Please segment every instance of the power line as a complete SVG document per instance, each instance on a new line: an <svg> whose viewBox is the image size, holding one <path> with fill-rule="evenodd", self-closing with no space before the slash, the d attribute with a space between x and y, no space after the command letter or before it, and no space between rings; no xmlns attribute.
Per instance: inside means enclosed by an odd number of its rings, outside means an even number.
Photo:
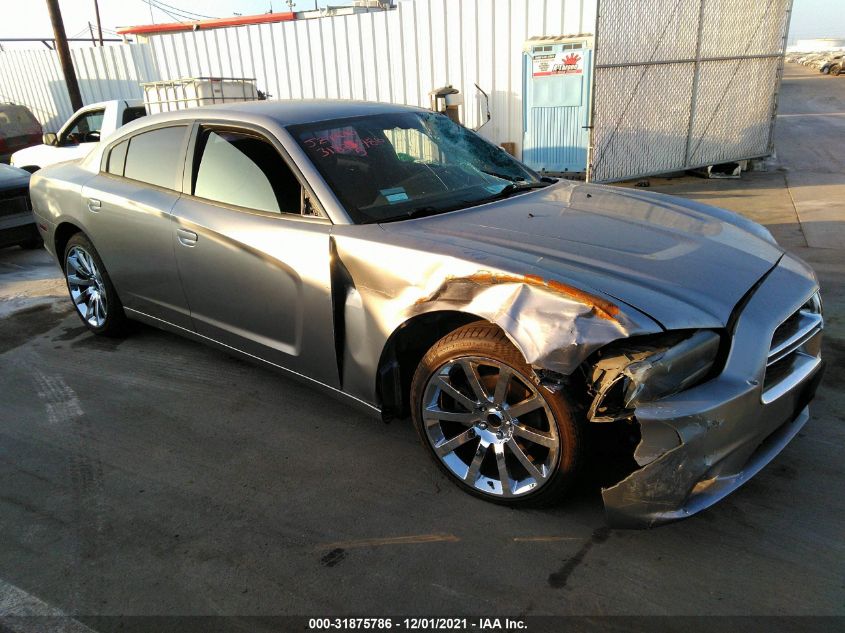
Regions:
<svg viewBox="0 0 845 633"><path fill-rule="evenodd" d="M177 11L181 13L184 13L198 16L199 17L211 19L216 19L216 16L211 16L197 13L189 10L185 10L163 2L160 0L154 0L156 3Z"/></svg>
<svg viewBox="0 0 845 633"><path fill-rule="evenodd" d="M160 0L142 0L145 2L152 5L171 16L175 14L188 19L195 19L200 18L215 19L215 16L211 16L195 12L171 5Z"/></svg>
<svg viewBox="0 0 845 633"><path fill-rule="evenodd" d="M154 2L150 0L140 0L147 4L151 9L151 15L153 6L154 7L161 11L171 18L181 23L183 21L167 10L159 6Z"/></svg>

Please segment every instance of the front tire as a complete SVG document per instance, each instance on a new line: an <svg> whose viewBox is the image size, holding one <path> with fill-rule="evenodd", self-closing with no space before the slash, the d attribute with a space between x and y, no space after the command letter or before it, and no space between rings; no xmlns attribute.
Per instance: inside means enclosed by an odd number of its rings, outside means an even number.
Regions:
<svg viewBox="0 0 845 633"><path fill-rule="evenodd" d="M77 312L84 325L93 333L105 336L122 336L126 333L127 320L121 303L104 265L92 243L83 233L77 233L71 237L66 246L63 261L63 266L68 290Z"/></svg>
<svg viewBox="0 0 845 633"><path fill-rule="evenodd" d="M488 322L477 322L460 328L442 339L429 350L416 370L411 387L412 416L419 436L440 468L463 490L486 500L512 506L546 505L559 500L574 479L582 451L581 428L574 409L562 391L554 391L536 382L535 374L501 330Z"/></svg>

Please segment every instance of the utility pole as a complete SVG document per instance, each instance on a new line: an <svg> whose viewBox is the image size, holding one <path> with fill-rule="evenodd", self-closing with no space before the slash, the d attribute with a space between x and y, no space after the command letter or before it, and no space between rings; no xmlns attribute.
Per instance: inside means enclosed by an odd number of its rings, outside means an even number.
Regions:
<svg viewBox="0 0 845 633"><path fill-rule="evenodd" d="M54 34L56 50L57 50L71 104L74 111L80 109L83 105L78 83L70 54L65 30L58 2L58 0L46 0Z"/></svg>
<svg viewBox="0 0 845 633"><path fill-rule="evenodd" d="M90 21L88 21L88 23L89 31L92 43L92 46L95 46L96 44L92 25Z"/></svg>
<svg viewBox="0 0 845 633"><path fill-rule="evenodd" d="M99 39L99 43L101 47L104 45L103 40L103 36L100 15L98 3L98 0L94 0L95 13Z"/></svg>

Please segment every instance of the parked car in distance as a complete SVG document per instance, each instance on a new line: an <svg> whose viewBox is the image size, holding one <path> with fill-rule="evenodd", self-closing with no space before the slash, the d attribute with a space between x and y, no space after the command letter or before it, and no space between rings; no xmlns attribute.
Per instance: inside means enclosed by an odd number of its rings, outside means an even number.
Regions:
<svg viewBox="0 0 845 633"><path fill-rule="evenodd" d="M142 100L113 100L91 104L79 110L63 125L58 134L48 133L43 135L43 143L14 153L11 158L11 164L31 172L54 163L82 158L99 142L127 123L147 115Z"/></svg>
<svg viewBox="0 0 845 633"><path fill-rule="evenodd" d="M29 109L24 106L11 103L0 103L0 163L8 163L12 154L18 150L38 144L42 142L42 129L41 125Z"/></svg>
<svg viewBox="0 0 845 633"><path fill-rule="evenodd" d="M203 107L150 116L127 126L80 161L55 165L32 175L33 210L47 247L62 267L78 317L95 334L120 336L131 318L205 342L289 373L379 417L412 419L426 452L460 489L487 500L520 507L558 502L589 455L585 437L618 438L626 474L602 492L610 524L637 528L683 518L717 502L762 469L803 428L822 369L820 350L823 321L818 282L810 267L780 247L765 228L728 211L664 195L543 177L466 128L428 110L387 104L317 100L260 102ZM279 424L300 424L279 414Z"/></svg>
<svg viewBox="0 0 845 633"><path fill-rule="evenodd" d="M42 244L42 239L36 227L30 204L29 193L30 172L0 163L0 248L17 245L26 248L39 248Z"/></svg>

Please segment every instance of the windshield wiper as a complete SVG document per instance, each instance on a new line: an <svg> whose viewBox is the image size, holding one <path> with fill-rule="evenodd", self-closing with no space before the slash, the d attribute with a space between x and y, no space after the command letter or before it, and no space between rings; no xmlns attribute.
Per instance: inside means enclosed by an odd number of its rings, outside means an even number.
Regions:
<svg viewBox="0 0 845 633"><path fill-rule="evenodd" d="M395 219L411 219L448 212L464 208L473 204L473 202L463 200L447 206L435 206L429 205L416 207Z"/></svg>
<svg viewBox="0 0 845 633"><path fill-rule="evenodd" d="M552 183L538 182L529 183L527 182L512 182L504 187L503 189L491 197L490 199L497 199L506 198L513 194L536 189L548 187Z"/></svg>
<svg viewBox="0 0 845 633"><path fill-rule="evenodd" d="M389 216L384 218L372 217L360 222L360 224L383 223L405 220L435 215L460 209L477 204L470 201L463 200L456 203L445 206L440 206L428 205L415 207L406 212L399 215Z"/></svg>
<svg viewBox="0 0 845 633"><path fill-rule="evenodd" d="M524 181L524 178L516 176L517 177L504 174L489 170L483 170L479 169L481 172L494 177L514 183Z"/></svg>

